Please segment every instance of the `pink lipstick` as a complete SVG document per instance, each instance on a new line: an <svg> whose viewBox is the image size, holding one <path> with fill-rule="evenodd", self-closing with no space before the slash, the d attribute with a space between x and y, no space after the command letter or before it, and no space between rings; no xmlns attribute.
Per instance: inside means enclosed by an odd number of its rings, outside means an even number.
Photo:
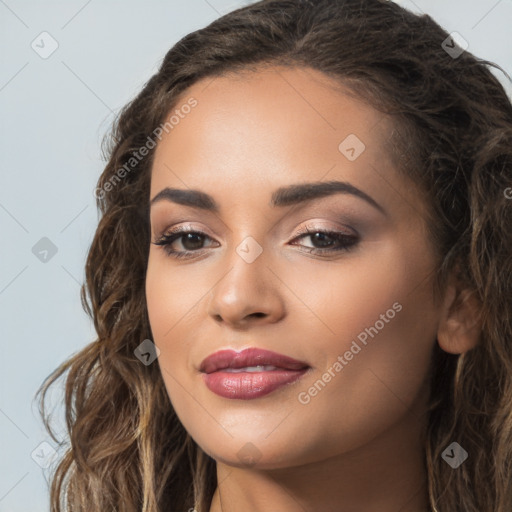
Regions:
<svg viewBox="0 0 512 512"><path fill-rule="evenodd" d="M310 367L307 363L296 360L287 356L266 350L254 348L249 348L239 352L232 350L221 350L214 353L203 360L199 369L203 374L203 378L207 387L213 392L225 398L238 399L251 399L265 396L281 386L294 382L306 373Z"/></svg>

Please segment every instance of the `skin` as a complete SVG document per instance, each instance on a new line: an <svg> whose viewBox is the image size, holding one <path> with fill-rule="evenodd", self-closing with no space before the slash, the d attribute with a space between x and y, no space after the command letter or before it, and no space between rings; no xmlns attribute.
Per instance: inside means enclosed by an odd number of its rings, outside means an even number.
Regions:
<svg viewBox="0 0 512 512"><path fill-rule="evenodd" d="M164 200L153 203L150 215L152 242L175 225L188 226L207 235L187 244L183 237L171 245L176 251L197 250L189 260L172 259L161 246L151 244L146 279L147 305L154 342L160 350L158 361L169 397L184 427L200 447L216 460L219 483L209 512L253 511L414 512L429 511L423 446L430 354L437 341L446 350L458 354L475 346L478 331L468 328L476 305L469 299L455 312L453 299L466 292L450 282L441 305L434 304L431 278L436 258L426 236L426 206L419 191L397 174L387 150L392 124L384 115L348 95L325 76L313 69L269 67L246 73L202 80L186 90L180 105L193 96L199 104L159 141L152 169L150 199L166 187L200 190L213 196L221 209L214 213ZM203 358L223 348L241 349L255 347L272 350L308 363L312 369L301 379L256 400L236 400L219 397L207 388L198 369ZM358 196L338 193L294 206L271 207L270 196L277 188L298 183L332 180L346 181L368 194L386 211L385 215ZM366 328L374 325L397 302L403 307L362 348L306 405L297 398L313 386ZM358 235L358 243L349 250L324 255L305 252L323 245L312 236L296 234L303 227ZM352 162L337 147L350 134L355 134L367 148ZM263 252L249 264L235 250L246 237L254 237ZM248 443L252 443L256 462L246 464L237 454Z"/></svg>

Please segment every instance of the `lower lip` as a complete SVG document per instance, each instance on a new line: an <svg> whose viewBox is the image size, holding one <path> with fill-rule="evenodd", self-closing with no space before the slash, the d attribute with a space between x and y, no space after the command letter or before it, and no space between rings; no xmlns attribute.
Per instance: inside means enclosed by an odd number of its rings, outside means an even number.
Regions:
<svg viewBox="0 0 512 512"><path fill-rule="evenodd" d="M264 396L272 392L282 386L293 382L300 378L307 372L308 368L301 370L273 370L258 372L239 372L235 373L222 371L218 371L207 374L203 374L203 378L207 387L213 392L222 397L233 399L252 399Z"/></svg>

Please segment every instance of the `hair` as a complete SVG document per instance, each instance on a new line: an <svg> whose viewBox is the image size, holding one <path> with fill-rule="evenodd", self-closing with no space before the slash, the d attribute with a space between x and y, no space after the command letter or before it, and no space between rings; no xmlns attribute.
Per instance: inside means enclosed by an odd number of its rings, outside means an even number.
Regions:
<svg viewBox="0 0 512 512"><path fill-rule="evenodd" d="M146 83L139 94L119 112L103 144L107 163L99 179L96 200L100 219L88 252L81 298L83 307L94 323L97 339L75 353L49 375L38 390L40 414L52 439L65 448L50 479L51 512L103 510L156 512L171 510L208 512L217 483L215 461L194 442L180 422L170 402L157 364L143 365L133 352L143 340L152 338L145 297L145 278L150 240L149 190L154 149L134 164L130 160L187 94L187 88L199 80L276 65L317 70L336 81L345 91L393 119L389 150L398 172L419 188L428 206L428 235L437 258L434 292L438 301L452 273L479 299L482 320L478 346L462 354L450 354L434 344L424 445L430 507L437 512L506 512L512 510L512 330L510 299L512 295L512 202L504 191L512 187L512 107L510 99L490 68L503 69L466 51L454 59L441 45L450 35L428 15L417 15L387 0L263 0L230 12L201 29L186 35L167 52L157 72ZM66 372L64 408L68 441L59 441L48 420L45 402L48 388ZM440 456L454 440L468 452L469 458L454 471ZM133 169L121 177L119 170L129 162Z"/></svg>

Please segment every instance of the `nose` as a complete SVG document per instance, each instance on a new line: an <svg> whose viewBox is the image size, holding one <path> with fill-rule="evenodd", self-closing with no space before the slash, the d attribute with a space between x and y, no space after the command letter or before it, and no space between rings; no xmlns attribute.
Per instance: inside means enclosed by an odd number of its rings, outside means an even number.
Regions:
<svg viewBox="0 0 512 512"><path fill-rule="evenodd" d="M256 324L274 323L282 319L285 315L285 306L282 295L281 282L277 275L276 271L271 269L267 266L268 262L264 256L264 252L254 261L248 263L235 252L233 258L229 260L227 269L223 276L212 289L210 293L210 300L208 306L208 313L217 323L226 325L235 329L243 329Z"/></svg>

